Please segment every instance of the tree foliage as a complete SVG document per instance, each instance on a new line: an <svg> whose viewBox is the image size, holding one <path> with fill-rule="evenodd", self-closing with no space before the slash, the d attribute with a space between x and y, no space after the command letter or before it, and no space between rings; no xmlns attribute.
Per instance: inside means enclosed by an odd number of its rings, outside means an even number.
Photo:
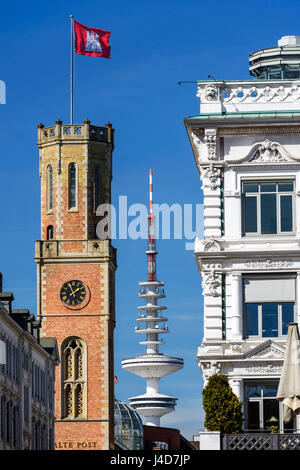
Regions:
<svg viewBox="0 0 300 470"><path fill-rule="evenodd" d="M213 374L209 379L207 384L203 391L203 405L205 413L205 419L204 426L209 431L220 431L224 433L236 433L241 432L243 419L242 410L242 404L232 390L229 384L228 379L225 375L219 374Z"/></svg>

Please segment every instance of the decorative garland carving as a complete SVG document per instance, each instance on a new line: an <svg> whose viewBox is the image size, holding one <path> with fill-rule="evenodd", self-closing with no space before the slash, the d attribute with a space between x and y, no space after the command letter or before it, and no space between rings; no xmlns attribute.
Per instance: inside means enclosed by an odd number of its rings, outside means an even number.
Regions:
<svg viewBox="0 0 300 470"><path fill-rule="evenodd" d="M261 142L257 142L252 145L248 153L244 157L236 159L237 158L227 158L226 160L228 164L243 163L249 163L253 164L260 163L281 163L285 162L290 163L299 163L300 157L293 155L286 150L279 142L274 142L267 139Z"/></svg>
<svg viewBox="0 0 300 470"><path fill-rule="evenodd" d="M281 374L282 370L282 366L272 365L271 364L264 366L265 365L248 367L245 371L249 373L262 374L270 373L273 374Z"/></svg>
<svg viewBox="0 0 300 470"><path fill-rule="evenodd" d="M278 149L279 144L277 142L273 142L268 139L266 139L263 143L259 145L255 153L251 159L249 160L252 162L278 162L285 161L285 159Z"/></svg>
<svg viewBox="0 0 300 470"><path fill-rule="evenodd" d="M234 354L240 354L242 351L242 345L240 344L231 344L230 347L231 352Z"/></svg>
<svg viewBox="0 0 300 470"><path fill-rule="evenodd" d="M291 267L295 264L292 261L288 260L276 259L272 260L270 259L266 259L268 260L263 260L249 261L245 263L247 268L251 268L258 269L256 268L279 269Z"/></svg>

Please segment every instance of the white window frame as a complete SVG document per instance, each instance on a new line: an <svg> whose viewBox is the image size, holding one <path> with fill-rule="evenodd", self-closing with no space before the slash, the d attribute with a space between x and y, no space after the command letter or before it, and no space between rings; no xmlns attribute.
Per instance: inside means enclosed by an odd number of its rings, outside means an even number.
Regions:
<svg viewBox="0 0 300 470"><path fill-rule="evenodd" d="M286 236L295 235L296 229L296 214L295 191L295 178L289 178L285 179L242 179L241 182L242 208L242 237L267 237ZM281 183L293 183L293 192L279 192L269 193L267 192L263 193L259 192L247 193L247 197L255 197L257 204L257 232L245 232L245 221L246 223L245 214L245 194L243 189L244 185L249 183L257 184L259 185L263 183L272 183L276 184ZM265 234L261 234L261 201L260 194L276 194L276 215L277 229L276 233L272 234L271 233ZM281 231L281 218L280 199L282 195L290 195L292 198L292 231Z"/></svg>
<svg viewBox="0 0 300 470"><path fill-rule="evenodd" d="M262 339L273 338L286 338L287 334L282 334L282 303L294 303L294 312L293 321L295 321L296 313L296 302L290 301L291 302L284 301L280 302L275 300L274 302L244 302L244 337L247 339L264 338ZM277 303L278 327L278 335L271 337L266 336L262 337L262 305L268 303ZM251 303L258 304L258 335L247 335L246 305Z"/></svg>
<svg viewBox="0 0 300 470"><path fill-rule="evenodd" d="M262 391L260 397L251 397L247 400L245 400L245 408L246 406L245 415L245 423L248 422L248 402L254 402L259 403L259 425L260 423L259 431L264 430L263 425L263 401L270 399L276 399L276 397L264 397ZM279 428L278 432L283 434L284 430L283 409L283 403L278 402L279 408ZM267 384L268 382L271 383L279 382L279 380L275 380L263 381L254 380L252 385L258 385L262 386ZM252 381L247 379L244 384L244 393L246 398L246 386L251 385ZM293 423L294 427L296 426L295 417ZM249 432L254 432L250 429ZM245 430L248 430L246 427Z"/></svg>

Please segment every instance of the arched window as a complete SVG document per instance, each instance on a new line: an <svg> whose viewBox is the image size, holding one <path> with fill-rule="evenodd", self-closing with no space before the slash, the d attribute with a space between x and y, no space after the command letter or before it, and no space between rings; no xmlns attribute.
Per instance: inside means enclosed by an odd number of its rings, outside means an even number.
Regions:
<svg viewBox="0 0 300 470"><path fill-rule="evenodd" d="M80 338L74 337L64 341L62 345L62 393L63 399L62 414L64 418L74 419L84 417L86 413L86 404L85 402L87 394L86 387L86 369L85 365L86 359L86 347L84 342Z"/></svg>
<svg viewBox="0 0 300 470"><path fill-rule="evenodd" d="M53 209L53 171L51 165L48 165L47 168L47 210L49 211Z"/></svg>
<svg viewBox="0 0 300 470"><path fill-rule="evenodd" d="M74 163L69 164L69 209L76 208L77 206L77 166L75 163Z"/></svg>
<svg viewBox="0 0 300 470"><path fill-rule="evenodd" d="M94 211L98 210L97 209L97 208L101 202L100 199L100 182L99 177L100 179L99 168L97 167L95 167L94 176Z"/></svg>
<svg viewBox="0 0 300 470"><path fill-rule="evenodd" d="M53 226L51 225L50 224L47 228L47 240L53 240Z"/></svg>

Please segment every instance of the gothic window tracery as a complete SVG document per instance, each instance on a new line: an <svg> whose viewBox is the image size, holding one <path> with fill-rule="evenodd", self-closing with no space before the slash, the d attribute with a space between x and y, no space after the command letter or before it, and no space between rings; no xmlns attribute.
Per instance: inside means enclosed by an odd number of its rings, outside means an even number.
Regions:
<svg viewBox="0 0 300 470"><path fill-rule="evenodd" d="M66 339L62 346L62 365L63 369L62 373L63 381L63 417L71 419L79 418L85 415L86 380L85 361L84 362L86 351L85 343L79 338L75 337Z"/></svg>

